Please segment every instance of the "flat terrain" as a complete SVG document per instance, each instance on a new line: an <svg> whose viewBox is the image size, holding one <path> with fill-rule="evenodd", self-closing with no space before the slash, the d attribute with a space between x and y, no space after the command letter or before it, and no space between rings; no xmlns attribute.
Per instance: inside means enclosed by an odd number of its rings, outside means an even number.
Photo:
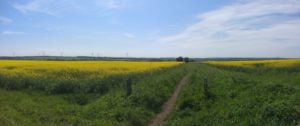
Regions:
<svg viewBox="0 0 300 126"><path fill-rule="evenodd" d="M0 126L29 125L33 126L48 125L89 125L118 126L147 125L152 118L160 111L163 104L173 93L178 83L187 73L193 66L191 65L184 65L180 62L159 62L103 61L46 61L2 60L0 63ZM130 77L132 81L132 93L127 97L127 81Z"/></svg>
<svg viewBox="0 0 300 126"><path fill-rule="evenodd" d="M171 113L172 110L175 105L177 98L183 87L183 86L187 84L188 78L190 75L191 74L187 74L180 82L177 87L176 89L170 98L164 103L162 112L157 115L150 124L149 126L162 126L170 113Z"/></svg>
<svg viewBox="0 0 300 126"><path fill-rule="evenodd" d="M223 125L227 126L238 125L264 125L268 126L281 125L297 125L300 120L300 60L292 59L288 60L226 61L209 61L185 63L179 62L158 62L104 61L49 61L17 60L0 60L0 126L7 126L23 125L38 126L42 125L47 126L81 125L86 126L140 126L153 125L182 126ZM204 94L204 78L208 79L208 94Z"/></svg>
<svg viewBox="0 0 300 126"><path fill-rule="evenodd" d="M260 60L258 61L209 61L202 64L197 64L198 66L190 78L190 82L182 91L175 108L168 120L167 126L189 126L191 125L202 126L226 125L224 126L241 125L288 126L299 124L300 118L300 60ZM204 77L208 79L208 89L209 93L208 97L205 97L203 90Z"/></svg>

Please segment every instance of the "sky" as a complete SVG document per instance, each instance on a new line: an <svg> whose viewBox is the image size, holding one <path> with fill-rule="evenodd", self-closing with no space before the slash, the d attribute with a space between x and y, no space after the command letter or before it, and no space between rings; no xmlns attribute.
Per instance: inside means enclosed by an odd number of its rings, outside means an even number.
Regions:
<svg viewBox="0 0 300 126"><path fill-rule="evenodd" d="M279 57L300 58L300 0L87 0L0 0L0 56L34 56L38 55L61 56L102 56L123 57L127 56L134 57L175 57L179 56L196 57L202 58L207 57Z"/></svg>

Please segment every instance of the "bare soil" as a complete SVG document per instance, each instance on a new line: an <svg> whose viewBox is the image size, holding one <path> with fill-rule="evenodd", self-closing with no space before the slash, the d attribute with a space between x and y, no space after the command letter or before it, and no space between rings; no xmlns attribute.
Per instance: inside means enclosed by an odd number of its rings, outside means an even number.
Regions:
<svg viewBox="0 0 300 126"><path fill-rule="evenodd" d="M173 107L174 107L178 96L181 91L182 87L187 84L188 78L190 74L186 74L188 75L185 75L183 79L181 80L170 98L164 103L163 107L163 111L157 115L156 116L149 125L150 126L163 126L164 123L168 116L172 111Z"/></svg>

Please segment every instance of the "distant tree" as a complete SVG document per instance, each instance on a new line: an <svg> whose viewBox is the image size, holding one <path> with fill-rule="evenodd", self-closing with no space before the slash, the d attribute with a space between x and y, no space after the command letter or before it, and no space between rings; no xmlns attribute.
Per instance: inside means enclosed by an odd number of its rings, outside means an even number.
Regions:
<svg viewBox="0 0 300 126"><path fill-rule="evenodd" d="M180 56L181 57L177 57L176 60L177 61L181 62L184 61L184 58Z"/></svg>
<svg viewBox="0 0 300 126"><path fill-rule="evenodd" d="M191 60L187 57L186 57L183 59L185 63L191 62L189 61Z"/></svg>

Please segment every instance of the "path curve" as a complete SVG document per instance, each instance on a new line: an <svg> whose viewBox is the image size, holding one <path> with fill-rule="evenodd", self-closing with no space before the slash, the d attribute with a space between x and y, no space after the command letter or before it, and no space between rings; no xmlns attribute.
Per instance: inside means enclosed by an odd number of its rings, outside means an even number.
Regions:
<svg viewBox="0 0 300 126"><path fill-rule="evenodd" d="M176 88L176 89L173 93L171 97L164 103L163 107L163 111L157 115L156 116L149 125L150 126L162 126L170 113L171 113L172 110L175 105L177 98L183 86L187 84L188 78L190 75L190 73L189 73L183 77L183 78L179 83Z"/></svg>

